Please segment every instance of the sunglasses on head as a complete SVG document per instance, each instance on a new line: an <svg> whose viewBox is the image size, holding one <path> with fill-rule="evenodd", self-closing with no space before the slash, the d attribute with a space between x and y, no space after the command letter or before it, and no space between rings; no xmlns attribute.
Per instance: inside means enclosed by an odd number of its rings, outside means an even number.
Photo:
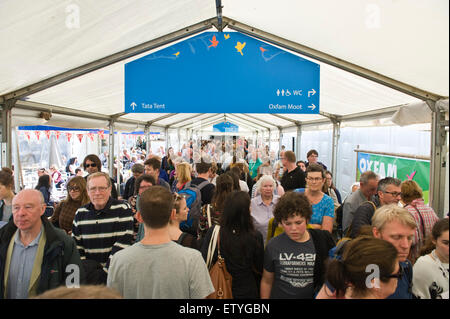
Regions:
<svg viewBox="0 0 450 319"><path fill-rule="evenodd" d="M173 193L173 197L175 201L176 201L180 200L184 198L184 196L177 193Z"/></svg>
<svg viewBox="0 0 450 319"><path fill-rule="evenodd" d="M90 164L85 164L85 168L94 167L98 166L95 164L97 163L92 163Z"/></svg>

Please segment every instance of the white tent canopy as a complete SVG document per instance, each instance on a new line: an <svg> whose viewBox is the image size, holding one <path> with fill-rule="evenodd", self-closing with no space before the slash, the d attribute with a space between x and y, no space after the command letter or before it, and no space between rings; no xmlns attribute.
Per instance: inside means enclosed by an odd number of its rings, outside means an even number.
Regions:
<svg viewBox="0 0 450 319"><path fill-rule="evenodd" d="M401 125L416 123L432 123L434 146L442 143L439 132L444 126L439 106L446 103L448 113L449 69L449 2L445 0L416 1L406 0L389 1L353 0L342 2L331 0L312 1L300 0L221 0L165 0L99 0L57 1L5 0L0 2L0 104L3 110L3 128L21 125L40 124L79 128L110 128L114 122L114 130L131 131L147 129L203 129L209 131L214 123L226 117L249 130L262 131L279 131L311 124L333 123L335 129L345 122L349 125L356 120L366 120L368 125L379 125L378 117L389 118L396 113L393 120ZM320 115L224 114L214 108L206 114L124 114L124 64L128 62L199 33L215 30L238 31L265 41L320 64ZM431 159L437 163L431 175L437 177L442 155L433 147ZM401 111L405 107L423 114L409 120ZM4 142L10 141L10 133L3 131L2 138ZM42 111L51 113L50 119L43 119ZM215 80L205 76L205 81Z"/></svg>

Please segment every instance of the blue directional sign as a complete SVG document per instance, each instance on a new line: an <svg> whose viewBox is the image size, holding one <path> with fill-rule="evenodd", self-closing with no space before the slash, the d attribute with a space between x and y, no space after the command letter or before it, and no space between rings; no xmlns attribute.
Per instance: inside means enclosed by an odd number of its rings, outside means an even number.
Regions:
<svg viewBox="0 0 450 319"><path fill-rule="evenodd" d="M227 121L228 122L223 122L213 125L213 131L216 132L238 132L238 126L234 124Z"/></svg>
<svg viewBox="0 0 450 319"><path fill-rule="evenodd" d="M206 32L126 64L125 69L125 113L292 113L319 114L320 76L320 65L238 32L223 33L215 32Z"/></svg>

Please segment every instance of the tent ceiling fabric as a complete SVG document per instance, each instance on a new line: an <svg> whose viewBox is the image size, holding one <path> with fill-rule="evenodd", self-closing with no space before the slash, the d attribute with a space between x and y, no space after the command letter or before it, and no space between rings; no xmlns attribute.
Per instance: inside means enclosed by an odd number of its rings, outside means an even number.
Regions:
<svg viewBox="0 0 450 319"><path fill-rule="evenodd" d="M34 83L112 54L186 27L212 17L216 15L215 2L202 0L167 0L163 1L145 0L134 1L124 0L95 0L65 1L41 0L37 1L17 0L2 0L0 4L0 36L2 49L0 56L0 95Z"/></svg>
<svg viewBox="0 0 450 319"><path fill-rule="evenodd" d="M326 53L432 93L448 97L448 55L448 0L412 1L404 0L382 2L363 0L350 0L343 3L330 0L315 1L223 0L223 15L273 34ZM68 28L72 11L65 11L75 2L63 1L56 5L50 0L35 1L30 5L23 5L23 0L5 0L0 3L0 43L4 50L0 50L0 95L5 94L115 53L215 17L215 0L157 1L102 0L98 1L80 0L76 2L80 17L80 28ZM421 100L327 64L302 56L319 64L321 68L320 89L320 110L323 115L286 114L282 117L268 114L237 114L229 117L247 124L250 130L259 125L261 130L292 127L296 121L302 124L327 119L322 115L345 116L419 103ZM124 64L165 47L161 47L110 65L30 95L25 100L49 105L107 116L122 113L124 109ZM119 118L125 120L121 128L131 130L142 129L147 122L156 127L191 128L215 119L213 114L145 114L125 114ZM68 115L60 119L65 125L72 126ZM88 124L107 126L101 118ZM21 119L28 123L30 117L22 116L15 121L19 124ZM189 111L189 100L185 108ZM78 127L83 124L72 123Z"/></svg>
<svg viewBox="0 0 450 319"><path fill-rule="evenodd" d="M277 1L269 0L224 0L223 15L254 27L329 54L371 70L436 94L449 97L449 1L443 0L416 1L404 0L389 1L355 0L339 1L329 0L313 1L281 0ZM273 14L281 10L282 14Z"/></svg>

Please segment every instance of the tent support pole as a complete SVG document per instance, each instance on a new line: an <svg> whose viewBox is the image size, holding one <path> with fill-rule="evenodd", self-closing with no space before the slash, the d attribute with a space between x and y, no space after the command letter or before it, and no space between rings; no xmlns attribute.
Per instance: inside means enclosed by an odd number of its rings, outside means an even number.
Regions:
<svg viewBox="0 0 450 319"><path fill-rule="evenodd" d="M2 106L2 115L1 119L2 121L1 140L2 144L1 145L1 166L6 167L12 168L12 127L11 123L12 109L15 105L17 100L15 99L11 99L5 101Z"/></svg>
<svg viewBox="0 0 450 319"><path fill-rule="evenodd" d="M181 139L180 128L178 128L177 131L177 139L178 149L181 150ZM174 153L176 153L175 151L174 149Z"/></svg>
<svg viewBox="0 0 450 319"><path fill-rule="evenodd" d="M114 143L115 145L114 138L114 121L110 121L109 124L109 159L108 164L109 176L112 177L113 177L114 157Z"/></svg>
<svg viewBox="0 0 450 319"><path fill-rule="evenodd" d="M336 171L337 173L337 158L339 145L340 133L340 121L332 120L333 124L332 143L332 160L331 171L334 177L334 183L336 186L337 182L337 176Z"/></svg>
<svg viewBox="0 0 450 319"><path fill-rule="evenodd" d="M169 137L168 126L166 126L165 129L164 134L165 132L165 148L164 152L165 150L166 154L169 146Z"/></svg>
<svg viewBox="0 0 450 319"><path fill-rule="evenodd" d="M296 146L295 150L296 156L297 161L301 159L300 152L301 154L301 142L302 130L300 122L296 123L296 125L297 129L296 130Z"/></svg>
<svg viewBox="0 0 450 319"><path fill-rule="evenodd" d="M146 124L144 128L144 134L146 143L146 147L145 151L147 155L148 153L149 138L150 132L150 125L148 124Z"/></svg>
<svg viewBox="0 0 450 319"><path fill-rule="evenodd" d="M282 148L282 143L283 133L281 127L279 130L279 145L278 156L280 160L281 156L280 153Z"/></svg>
<svg viewBox="0 0 450 319"><path fill-rule="evenodd" d="M443 113L436 107L435 102L427 101L427 103L433 111L432 113L431 149L430 176L430 186L429 201L431 206L439 217L444 217L445 188L446 160L447 147L446 144L445 119L444 111Z"/></svg>

